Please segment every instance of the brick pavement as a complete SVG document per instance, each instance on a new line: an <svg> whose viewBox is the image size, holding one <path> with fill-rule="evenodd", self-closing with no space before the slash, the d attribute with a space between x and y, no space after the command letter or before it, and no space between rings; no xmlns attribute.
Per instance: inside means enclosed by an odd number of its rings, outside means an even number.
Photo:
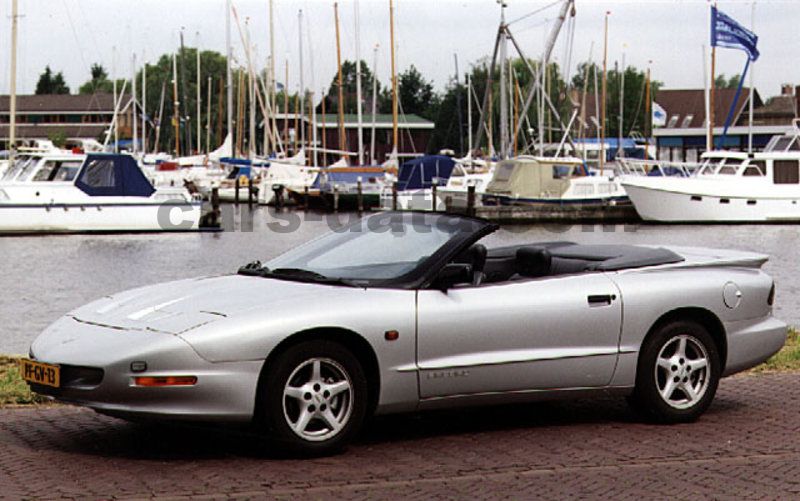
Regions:
<svg viewBox="0 0 800 501"><path fill-rule="evenodd" d="M133 499L146 498L182 499L201 496L211 499L247 498L308 499L387 499L528 498L683 499L800 499L800 373L735 377L722 382L715 404L699 422L687 425L659 426L639 423L619 399L544 403L387 417L375 420L347 452L339 456L307 460L277 458L252 436L232 431L131 424L72 407L0 410L0 498L27 498Z"/></svg>

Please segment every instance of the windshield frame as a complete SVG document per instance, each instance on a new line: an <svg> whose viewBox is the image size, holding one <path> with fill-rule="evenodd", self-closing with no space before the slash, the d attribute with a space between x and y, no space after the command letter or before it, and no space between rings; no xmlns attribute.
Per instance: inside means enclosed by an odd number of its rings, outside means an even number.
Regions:
<svg viewBox="0 0 800 501"><path fill-rule="evenodd" d="M335 233L345 233L364 224L369 218L389 218L385 224L402 224L407 227L406 231L417 231L412 227L416 224L435 226L441 224L459 228L456 232L427 258L419 262L410 270L393 278L357 278L328 276L323 279L315 279L310 276L303 276L296 274L273 274L268 269L269 262L264 265L262 274L251 270L239 274L258 275L279 280L300 281L325 285L354 286L368 288L421 289L432 283L441 268L453 258L474 243L500 227L483 219L458 215L417 211L404 211L402 212L385 212L364 217L335 230ZM305 244L270 260L270 262L304 248ZM307 244L311 243L330 235L326 234L311 240Z"/></svg>

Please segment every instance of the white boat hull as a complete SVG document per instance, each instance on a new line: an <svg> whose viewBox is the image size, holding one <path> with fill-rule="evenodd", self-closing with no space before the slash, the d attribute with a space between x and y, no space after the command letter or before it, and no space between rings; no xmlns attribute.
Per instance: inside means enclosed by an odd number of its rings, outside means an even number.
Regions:
<svg viewBox="0 0 800 501"><path fill-rule="evenodd" d="M397 193L397 210L403 210L433 211L433 196L431 188L423 189L401 191ZM386 210L392 210L394 207L394 201L391 189L385 189L381 192L380 199L380 208ZM437 211L443 211L446 209L444 201L437 193L436 208Z"/></svg>
<svg viewBox="0 0 800 501"><path fill-rule="evenodd" d="M43 205L22 205L0 204L0 233L116 232L155 231L190 231L198 229L201 213L201 203L164 204L146 203L132 204L65 204Z"/></svg>
<svg viewBox="0 0 800 501"><path fill-rule="evenodd" d="M623 181L623 185L637 212L643 220L647 221L680 223L685 222L795 222L800 221L800 197L764 197L756 196L751 192L749 197L744 193L723 193L710 195L707 191L691 190L673 191L641 183L627 182Z"/></svg>

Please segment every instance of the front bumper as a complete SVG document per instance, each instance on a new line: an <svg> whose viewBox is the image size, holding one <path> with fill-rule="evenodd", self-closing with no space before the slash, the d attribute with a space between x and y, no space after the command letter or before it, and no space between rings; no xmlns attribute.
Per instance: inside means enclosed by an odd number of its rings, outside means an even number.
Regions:
<svg viewBox="0 0 800 501"><path fill-rule="evenodd" d="M102 370L102 380L89 383L66 379L60 389L32 385L33 390L62 401L92 408L104 413L134 417L205 421L250 421L254 414L257 384L263 361L212 363L199 356L190 345L175 335L144 331L128 331L79 322L67 316L52 325L39 336L31 347L31 356L40 361L70 367L84 367ZM197 376L197 384L190 386L150 387L135 386L133 378L139 376L165 376L170 375ZM132 372L130 366L133 361L147 362L146 372Z"/></svg>

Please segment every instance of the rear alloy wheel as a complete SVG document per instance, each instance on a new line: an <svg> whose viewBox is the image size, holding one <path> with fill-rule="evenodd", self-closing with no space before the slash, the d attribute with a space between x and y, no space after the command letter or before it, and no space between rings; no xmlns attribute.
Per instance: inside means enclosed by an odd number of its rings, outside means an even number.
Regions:
<svg viewBox="0 0 800 501"><path fill-rule="evenodd" d="M640 354L636 385L632 399L634 405L654 420L668 423L687 422L695 420L708 408L716 391L720 375L720 362L715 343L705 328L693 322L675 321L660 327L645 343Z"/></svg>
<svg viewBox="0 0 800 501"><path fill-rule="evenodd" d="M367 406L367 386L362 367L356 358L345 348L337 343L320 340L304 342L289 348L268 369L266 382L267 392L265 396L266 412L272 438L291 451L303 454L325 454L334 452L344 446L358 430L365 417Z"/></svg>

